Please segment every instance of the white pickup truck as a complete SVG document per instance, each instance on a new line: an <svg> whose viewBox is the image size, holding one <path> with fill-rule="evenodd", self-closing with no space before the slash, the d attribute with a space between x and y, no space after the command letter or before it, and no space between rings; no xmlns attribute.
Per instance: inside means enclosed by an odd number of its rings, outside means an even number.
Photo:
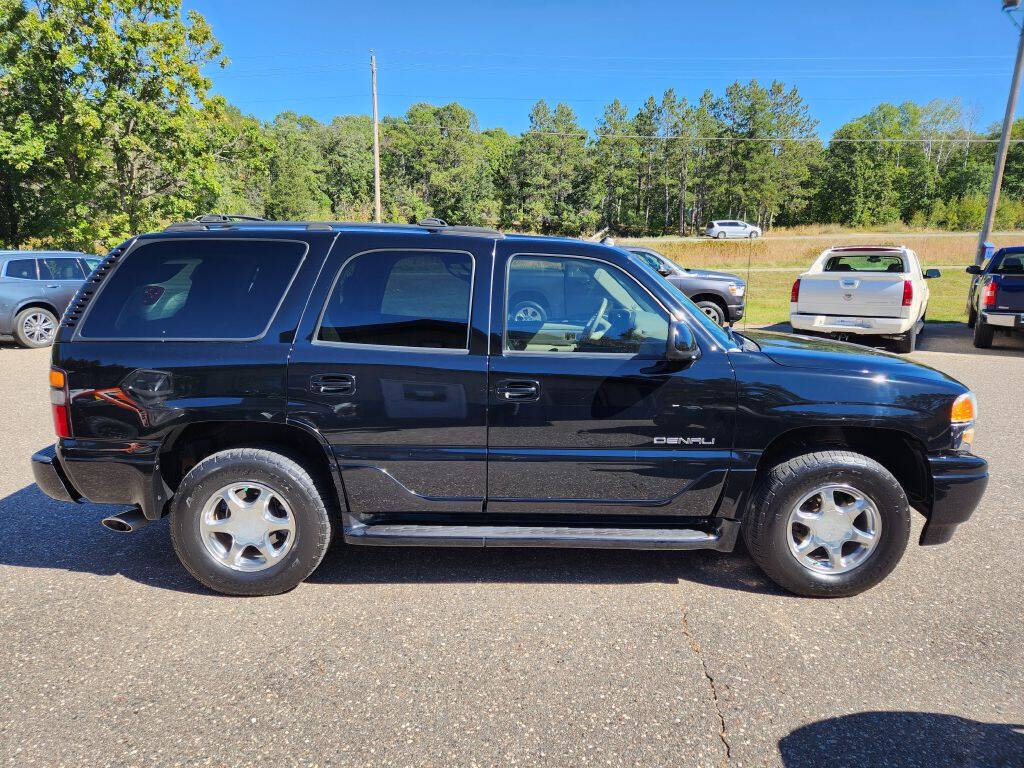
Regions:
<svg viewBox="0 0 1024 768"><path fill-rule="evenodd" d="M819 256L811 267L794 282L791 293L790 316L793 329L839 336L877 336L895 340L896 352L911 352L915 349L917 335L922 329L930 293L926 281L941 276L935 268L923 272L915 252L905 247L875 246L843 246L828 249Z"/></svg>

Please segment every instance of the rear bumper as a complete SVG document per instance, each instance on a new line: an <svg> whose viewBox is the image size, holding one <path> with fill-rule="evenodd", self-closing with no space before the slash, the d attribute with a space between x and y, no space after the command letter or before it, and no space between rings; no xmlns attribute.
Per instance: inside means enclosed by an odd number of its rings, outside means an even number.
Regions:
<svg viewBox="0 0 1024 768"><path fill-rule="evenodd" d="M929 455L928 460L932 480L933 494L930 514L921 536L920 544L929 545L946 543L951 539L958 525L968 519L979 504L988 483L988 466L986 460L970 454Z"/></svg>
<svg viewBox="0 0 1024 768"><path fill-rule="evenodd" d="M36 484L45 494L59 501L76 502L81 499L81 495L67 477L56 455L55 446L51 445L35 453L31 459L33 473Z"/></svg>
<svg viewBox="0 0 1024 768"><path fill-rule="evenodd" d="M86 500L95 503L137 505L147 519L154 520L160 517L167 502L172 495L163 480L159 466L159 444L140 441L124 442L65 439L58 444L39 451L32 458L33 473L37 484L48 496L63 501L75 501Z"/></svg>
<svg viewBox="0 0 1024 768"><path fill-rule="evenodd" d="M981 318L985 324L999 327L1015 329L1019 330L1024 329L1024 313L1016 312L1003 312L981 311Z"/></svg>
<svg viewBox="0 0 1024 768"><path fill-rule="evenodd" d="M915 324L914 320L907 318L855 317L837 315L820 315L791 312L790 323L794 329L822 333L838 333L858 335L901 335L910 330Z"/></svg>

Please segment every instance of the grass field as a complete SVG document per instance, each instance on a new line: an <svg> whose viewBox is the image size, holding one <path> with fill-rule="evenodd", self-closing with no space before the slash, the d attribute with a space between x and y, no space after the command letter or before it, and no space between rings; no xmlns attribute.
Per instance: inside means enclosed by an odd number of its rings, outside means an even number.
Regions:
<svg viewBox="0 0 1024 768"><path fill-rule="evenodd" d="M928 321L966 321L965 306L970 277L962 269L973 261L977 234L915 231L876 233L846 230L836 227L817 227L775 231L754 241L663 238L620 240L622 244L646 245L670 257L683 266L732 271L748 280L746 323L758 325L788 322L790 289L795 278L810 265L821 252L832 245L905 245L916 252L925 267L944 267L941 278L929 281L930 297L927 315ZM1024 233L1000 233L991 238L996 247L1024 243Z"/></svg>

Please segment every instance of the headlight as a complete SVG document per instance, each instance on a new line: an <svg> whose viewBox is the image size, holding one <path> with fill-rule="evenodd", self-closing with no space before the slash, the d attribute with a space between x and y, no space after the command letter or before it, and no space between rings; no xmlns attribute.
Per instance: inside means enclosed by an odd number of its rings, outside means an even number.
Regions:
<svg viewBox="0 0 1024 768"><path fill-rule="evenodd" d="M745 294L745 285L738 285L735 283L728 283L728 291L732 296L741 297Z"/></svg>
<svg viewBox="0 0 1024 768"><path fill-rule="evenodd" d="M975 434L975 423L977 415L977 401L975 396L971 391L958 396L952 406L950 416L953 448L959 450L972 450Z"/></svg>

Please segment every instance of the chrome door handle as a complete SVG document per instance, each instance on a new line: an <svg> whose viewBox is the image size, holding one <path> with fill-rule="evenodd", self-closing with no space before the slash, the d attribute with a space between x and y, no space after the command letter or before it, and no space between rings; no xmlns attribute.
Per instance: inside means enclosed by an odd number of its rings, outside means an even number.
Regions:
<svg viewBox="0 0 1024 768"><path fill-rule="evenodd" d="M495 390L496 394L502 399L512 401L529 401L538 400L540 393L540 386L539 382L531 380L504 380L499 382Z"/></svg>
<svg viewBox="0 0 1024 768"><path fill-rule="evenodd" d="M356 389L356 382L354 376L346 374L321 374L310 377L310 390L315 393L329 395L350 395L355 393Z"/></svg>

